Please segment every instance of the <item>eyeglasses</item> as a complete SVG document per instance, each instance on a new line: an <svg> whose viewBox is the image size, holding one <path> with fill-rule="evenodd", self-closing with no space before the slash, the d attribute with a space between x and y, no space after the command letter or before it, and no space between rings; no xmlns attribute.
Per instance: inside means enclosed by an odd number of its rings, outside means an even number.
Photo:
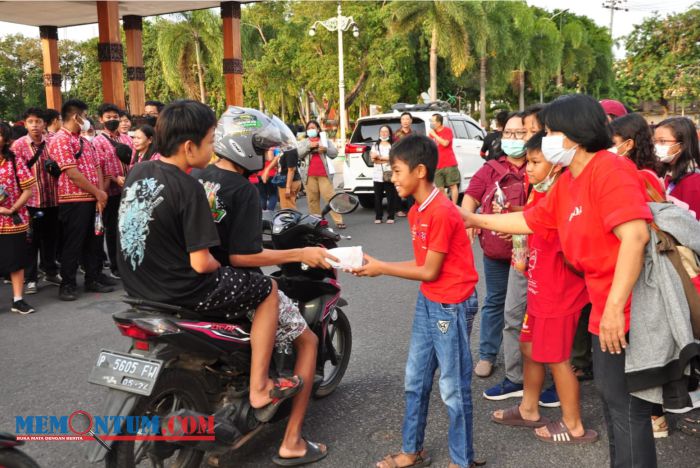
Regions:
<svg viewBox="0 0 700 468"><path fill-rule="evenodd" d="M671 145L679 142L676 140L656 139L654 139L653 142L654 144L663 145Z"/></svg>
<svg viewBox="0 0 700 468"><path fill-rule="evenodd" d="M512 138L522 139L523 138L527 135L528 131L526 130L518 130L516 131L504 131L502 135L503 137L507 139Z"/></svg>

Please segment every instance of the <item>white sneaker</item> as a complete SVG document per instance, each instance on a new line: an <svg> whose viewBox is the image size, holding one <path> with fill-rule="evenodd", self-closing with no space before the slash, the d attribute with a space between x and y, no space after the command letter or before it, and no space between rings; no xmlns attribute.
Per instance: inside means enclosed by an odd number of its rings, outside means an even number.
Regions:
<svg viewBox="0 0 700 468"><path fill-rule="evenodd" d="M38 290L37 283L35 282L28 282L25 287L24 294L30 295L35 294L37 294Z"/></svg>

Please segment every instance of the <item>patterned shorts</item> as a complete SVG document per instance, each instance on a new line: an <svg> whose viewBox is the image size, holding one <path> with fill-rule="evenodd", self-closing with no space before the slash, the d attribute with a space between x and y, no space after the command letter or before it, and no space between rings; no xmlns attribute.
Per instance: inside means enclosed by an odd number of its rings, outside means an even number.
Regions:
<svg viewBox="0 0 700 468"><path fill-rule="evenodd" d="M230 267L223 267L218 270L215 288L197 306L195 310L207 315L225 316L227 320L238 319L247 316L252 322L256 308L269 296L272 290L272 280L260 273L251 270L237 269ZM295 303L279 290L279 316L275 342L276 350L287 354L291 353L293 341L302 334L307 327L306 322Z"/></svg>

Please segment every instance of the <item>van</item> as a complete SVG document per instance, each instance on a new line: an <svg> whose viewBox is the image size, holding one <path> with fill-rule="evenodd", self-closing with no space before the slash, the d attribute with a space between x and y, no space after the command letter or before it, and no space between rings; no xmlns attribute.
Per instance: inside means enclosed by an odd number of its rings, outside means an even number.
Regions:
<svg viewBox="0 0 700 468"><path fill-rule="evenodd" d="M378 133L381 126L388 125L395 133L400 127L400 117L405 109L400 109L393 112L360 118L345 148L346 158L343 177L345 191L358 195L362 208L372 208L374 203L373 186L373 165L369 153L371 146L378 141ZM486 132L475 120L463 113L444 111L414 111L406 110L413 118L412 128L417 134L426 135L430 132L430 117L436 113L443 116L443 124L452 130L454 135L453 146L461 176L459 191L463 193L475 172L483 165L484 161L480 156L480 152Z"/></svg>

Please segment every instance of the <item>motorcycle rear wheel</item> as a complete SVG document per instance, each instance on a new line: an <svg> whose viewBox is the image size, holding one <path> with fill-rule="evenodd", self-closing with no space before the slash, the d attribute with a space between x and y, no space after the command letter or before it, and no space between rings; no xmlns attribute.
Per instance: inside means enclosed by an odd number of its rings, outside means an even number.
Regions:
<svg viewBox="0 0 700 468"><path fill-rule="evenodd" d="M340 383L345 373L350 360L352 345L352 339L351 326L347 317L342 310L337 308L335 312L337 315L335 319L332 319L328 327L327 338L330 342L326 346L326 353L334 352L337 358L337 364L334 366L328 355L324 364L324 379L316 391L313 396L318 399L326 397L334 392Z"/></svg>
<svg viewBox="0 0 700 468"><path fill-rule="evenodd" d="M203 390L205 384L193 373L178 369L168 369L159 378L151 395L140 399L136 404L131 415L148 416L158 415L164 417L178 409L188 409L209 415L209 405L206 395ZM106 459L106 468L115 468L155 467L159 466L177 468L200 468L205 453L190 447L174 447L167 442L139 441L116 441ZM154 448L158 448L157 452L173 452L164 459L156 454Z"/></svg>

